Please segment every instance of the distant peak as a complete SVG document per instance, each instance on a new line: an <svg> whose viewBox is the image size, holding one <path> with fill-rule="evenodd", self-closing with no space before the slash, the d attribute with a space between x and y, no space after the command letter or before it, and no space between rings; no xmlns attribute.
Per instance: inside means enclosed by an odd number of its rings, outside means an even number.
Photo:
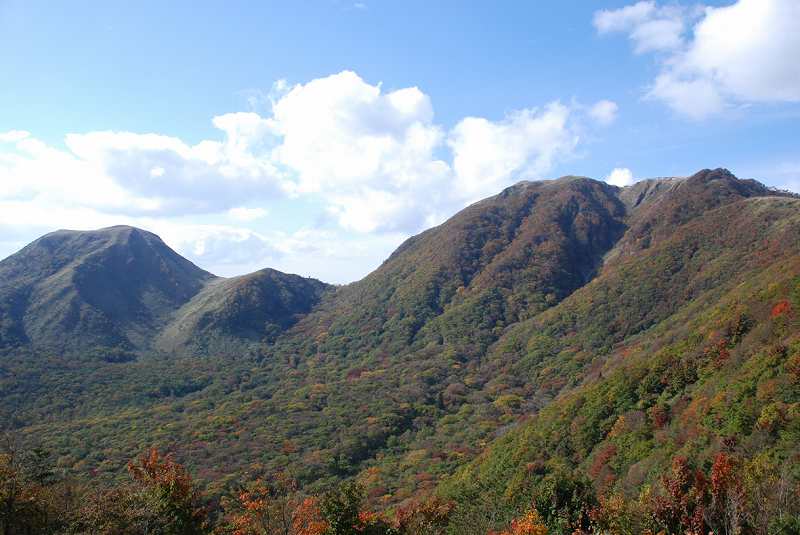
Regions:
<svg viewBox="0 0 800 535"><path fill-rule="evenodd" d="M150 241L164 242L159 236L149 231L137 227L126 225L115 225L98 229L86 230L61 229L44 235L41 239L51 240L52 239L69 239L84 237L104 237L114 240L127 239L140 237Z"/></svg>
<svg viewBox="0 0 800 535"><path fill-rule="evenodd" d="M566 175L552 179L526 180L519 181L512 185L507 187L500 192L499 196L504 197L526 191L533 187L561 186L566 184L575 183L598 183L605 184L605 182L593 179L592 178L578 175Z"/></svg>
<svg viewBox="0 0 800 535"><path fill-rule="evenodd" d="M102 233L119 234L139 234L153 236L158 237L154 233L137 227L126 225L117 225L113 226L102 228L94 232Z"/></svg>
<svg viewBox="0 0 800 535"><path fill-rule="evenodd" d="M696 181L709 182L715 180L720 180L735 181L739 180L736 176L727 169L723 168L717 168L715 169L703 169L688 178L689 180Z"/></svg>

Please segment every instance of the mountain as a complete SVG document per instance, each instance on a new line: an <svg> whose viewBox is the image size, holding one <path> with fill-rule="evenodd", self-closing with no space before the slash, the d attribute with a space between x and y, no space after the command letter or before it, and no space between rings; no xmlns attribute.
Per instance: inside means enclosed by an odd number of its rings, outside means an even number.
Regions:
<svg viewBox="0 0 800 535"><path fill-rule="evenodd" d="M0 364L0 392L7 421L21 438L53 448L62 469L109 481L144 444L165 444L219 495L234 487L243 475L288 471L308 493L352 477L366 483L372 504L399 505L431 492L455 500L451 533L482 533L501 528L533 505L555 534L598 522L589 512L611 501L635 516L666 496L676 459L688 459L694 472L709 478L720 453L736 461L749 482L799 481L800 437L800 317L800 198L715 168L684 178L653 178L622 189L584 177L520 183L464 209L444 223L407 240L380 267L359 282L336 288L267 270L232 279L207 278L153 330L154 350L143 350L136 361L118 362L41 353L33 339L5 352Z"/></svg>
<svg viewBox="0 0 800 535"><path fill-rule="evenodd" d="M170 351L188 351L228 353L237 348L241 350L250 342L259 342L264 339L271 339L296 322L298 318L311 310L330 286L317 280L283 273L268 268L243 276L210 281L206 286L176 312L174 317L158 337L156 345L159 349Z"/></svg>
<svg viewBox="0 0 800 535"><path fill-rule="evenodd" d="M308 312L327 286L317 281L269 270L233 279L221 279L199 268L172 250L155 234L128 226L118 226L94 231L57 231L42 237L0 263L0 347L24 346L61 353L113 348L121 356L126 351L148 350L160 331L178 332L170 338L185 344L228 333L251 338L263 334L268 323L275 329L287 328L299 314Z"/></svg>
<svg viewBox="0 0 800 535"><path fill-rule="evenodd" d="M629 218L629 230L617 246L624 254L613 255L596 278L542 315L507 331L486 358L512 364L509 375L526 377L538 394L553 400L506 432L475 460L444 481L439 491L461 503L455 526L491 526L499 514L507 519L522 514L533 502L548 525L564 531L570 526L608 530L621 529L612 522L625 518L632 533L655 520L675 531L689 529L692 511L717 519L721 507L736 507L727 513L737 522L752 514L748 529L765 529L787 505L775 494L798 480L800 423L797 365L800 361L800 323L795 311L800 308L800 198L775 193L752 181L739 181L723 170L703 171L686 180L639 184L640 192L656 186L655 199ZM724 485L735 485L720 474L726 468L747 483L737 487L739 505L717 503ZM710 503L702 504L704 493L711 493ZM639 494L650 488L653 495Z"/></svg>
<svg viewBox="0 0 800 535"><path fill-rule="evenodd" d="M3 329L0 333L0 345L29 343L36 347L60 351L101 346L132 348L145 345L153 330L164 324L172 313L199 291L213 276L197 267L170 249L154 234L130 227L118 226L97 231L83 232L63 230L46 235L0 263L0 313L3 318Z"/></svg>

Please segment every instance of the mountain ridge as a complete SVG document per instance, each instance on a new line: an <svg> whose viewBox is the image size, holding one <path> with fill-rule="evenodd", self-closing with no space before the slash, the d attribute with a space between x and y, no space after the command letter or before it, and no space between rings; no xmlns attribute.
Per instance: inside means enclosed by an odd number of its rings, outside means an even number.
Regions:
<svg viewBox="0 0 800 535"><path fill-rule="evenodd" d="M787 347L783 360L792 357L796 343L770 314L776 302L786 302L778 311L800 309L800 281L800 219L800 199L714 168L683 178L652 179L623 189L583 177L519 183L462 210L442 224L407 240L367 277L345 286L331 287L267 270L231 279L212 279L172 313L174 331L160 340L162 348L127 363L10 353L0 367L0 387L20 435L52 445L65 469L112 478L142 443L166 443L219 494L236 474L289 470L303 488L315 493L349 477L369 482L372 503L403 504L420 494L439 493L459 500L458 523L495 529L523 510L534 489L542 489L557 476L597 492L657 485L665 463L685 445L659 442L648 415L655 403L677 418L701 388L717 388L710 380L729 381L743 361L761 362L760 345ZM251 312L283 289L289 291L288 308L301 314L279 314L273 330L261 329L268 319ZM756 382L728 404L740 411L759 411L774 400ZM632 449L607 434L621 415L636 423L646 440ZM777 456L791 454L791 447L754 433L748 416L735 427L747 445L760 439ZM712 430L703 428L696 449L698 462L708 462L722 442ZM599 460L612 443L621 453L609 468ZM74 444L78 436L103 454L88 455ZM796 317L788 312L779 319L790 333ZM766 371L784 378L782 361ZM625 382L628 373L652 391ZM782 404L799 402L788 389ZM651 378L651 363L665 378ZM563 415L579 414L579 427ZM50 400L48 392L59 392L65 399Z"/></svg>
<svg viewBox="0 0 800 535"><path fill-rule="evenodd" d="M147 350L152 348L152 332L165 329L178 311L211 284L227 280L208 273L173 251L154 233L125 224L90 231L59 230L45 235L0 262L0 316L3 320L0 330L0 346L14 343L52 349L76 351L98 346L128 350ZM310 307L310 303L300 303L297 311L285 311L280 314L302 313ZM271 271L272 279L297 277ZM315 303L322 283L318 283L310 296ZM289 323L284 319L278 322L284 329ZM251 308L258 310L260 303L251 303Z"/></svg>

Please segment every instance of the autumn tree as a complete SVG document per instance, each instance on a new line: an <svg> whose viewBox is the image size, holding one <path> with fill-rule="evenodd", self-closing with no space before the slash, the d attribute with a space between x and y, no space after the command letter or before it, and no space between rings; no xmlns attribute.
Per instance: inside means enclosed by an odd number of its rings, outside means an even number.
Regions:
<svg viewBox="0 0 800 535"><path fill-rule="evenodd" d="M653 495L649 505L654 519L661 529L669 533L681 533L699 535L706 532L705 511L705 504L708 487L708 482L703 472L692 468L685 457L676 457L673 461L671 472L663 476L661 481L664 493Z"/></svg>
<svg viewBox="0 0 800 535"><path fill-rule="evenodd" d="M390 535L393 531L382 516L362 509L365 498L364 488L356 482L344 482L335 489L326 493L320 501L320 511L327 524L325 535Z"/></svg>
<svg viewBox="0 0 800 535"><path fill-rule="evenodd" d="M741 466L737 459L728 454L722 452L717 454L712 467L710 481L710 503L706 512L706 521L719 535L731 535L741 533L745 518L746 498L741 481Z"/></svg>
<svg viewBox="0 0 800 535"><path fill-rule="evenodd" d="M279 473L267 479L259 479L243 487L234 500L226 500L222 503L225 510L225 520L222 526L217 529L215 533L238 535L295 535L295 516L300 512L303 501L297 493L297 483L285 473Z"/></svg>
<svg viewBox="0 0 800 535"><path fill-rule="evenodd" d="M0 455L0 534L5 535L55 533L63 528L72 506L72 501L67 483L58 480L52 470L47 452L37 448L27 450L20 448L10 440L5 440Z"/></svg>
<svg viewBox="0 0 800 535"><path fill-rule="evenodd" d="M324 535L327 531L329 526L328 523L322 516L319 505L319 500L315 497L307 497L301 501L294 511L292 517L292 535Z"/></svg>
<svg viewBox="0 0 800 535"><path fill-rule="evenodd" d="M489 532L489 535L547 535L548 531L547 527L543 524L539 515L535 509L531 509L522 516L511 521L509 528L500 532Z"/></svg>
<svg viewBox="0 0 800 535"><path fill-rule="evenodd" d="M413 502L397 509L393 524L394 529L400 534L407 535L445 535L455 504L451 501L444 500L435 496L430 498Z"/></svg>
<svg viewBox="0 0 800 535"><path fill-rule="evenodd" d="M171 455L162 456L156 448L152 448L148 453L140 457L138 461L129 463L128 470L134 482L133 495L131 501L133 521L146 533L160 533L166 535L193 535L203 533L206 527L207 519L206 511L202 504L200 495L186 469L175 461Z"/></svg>

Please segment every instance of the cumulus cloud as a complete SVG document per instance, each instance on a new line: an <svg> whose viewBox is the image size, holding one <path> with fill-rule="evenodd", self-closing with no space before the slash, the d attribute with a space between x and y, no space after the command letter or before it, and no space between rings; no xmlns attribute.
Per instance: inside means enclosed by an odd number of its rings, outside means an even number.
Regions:
<svg viewBox="0 0 800 535"><path fill-rule="evenodd" d="M178 138L155 134L142 134L109 131L67 135L65 143L72 157L93 167L95 171L134 195L151 201L142 209L152 213L211 213L226 210L244 198L269 199L281 194L286 184L282 175L270 158L271 122L253 113L233 113L214 117L213 123L224 135L224 141L205 140L192 146Z"/></svg>
<svg viewBox="0 0 800 535"><path fill-rule="evenodd" d="M569 156L578 142L578 135L569 125L570 108L555 101L542 109L527 109L512 113L501 121L493 122L483 118L471 117L465 118L456 125L448 137L448 144L453 152L453 163L456 179L457 194L468 200L476 200L498 190L513 178L539 178L550 170L559 159Z"/></svg>
<svg viewBox="0 0 800 535"><path fill-rule="evenodd" d="M635 180L630 169L626 168L614 168L611 172L605 179L606 182L612 185L620 187L625 187L634 184Z"/></svg>
<svg viewBox="0 0 800 535"><path fill-rule="evenodd" d="M371 243L383 254L404 237L438 223L468 203L497 192L517 180L546 178L558 164L573 157L586 124L607 125L615 120L617 105L604 99L589 107L559 102L513 111L501 118L465 117L449 129L435 122L432 99L417 87L390 89L366 81L350 70L294 85L281 80L259 98L260 111L227 113L211 119L219 135L194 143L163 134L104 131L66 134L63 147L50 146L22 129L0 134L0 225L8 229L14 219L25 228L47 230L58 227L95 228L123 222L163 232L180 251L208 266L291 264L288 258L307 258L298 237L279 236L263 231L269 223L282 224L265 217L273 203L298 203L317 212L294 215L293 229L313 225L336 232L337 241L353 239L349 254L360 252L358 243ZM314 254L328 255L326 262L338 253L316 248Z"/></svg>
<svg viewBox="0 0 800 535"><path fill-rule="evenodd" d="M642 2L619 9L598 11L593 20L599 33L625 32L633 42L635 52L660 51L666 53L660 59L661 70L647 94L651 98L663 101L677 112L695 119L702 119L736 105L764 102L800 102L800 73L795 60L800 54L800 34L796 30L796 21L800 19L800 4L795 0L739 0L730 6L693 9L676 6L660 6L653 2Z"/></svg>
<svg viewBox="0 0 800 535"><path fill-rule="evenodd" d="M618 106L615 102L608 100L600 100L589 109L589 116L600 125L607 126L613 123L616 119L618 110Z"/></svg>
<svg viewBox="0 0 800 535"><path fill-rule="evenodd" d="M292 87L274 104L272 119L281 141L271 155L293 178L290 188L294 195L319 194L326 198L330 212L344 228L364 232L418 228L425 218L425 204L452 178L449 164L435 155L443 140L442 128L433 123L433 109L429 97L415 87L384 92L380 84L372 86L351 71L344 72Z"/></svg>
<svg viewBox="0 0 800 535"><path fill-rule="evenodd" d="M277 199L315 196L323 200L328 214L343 228L359 232L413 232L438 221L469 202L490 194L521 178L543 178L559 162L571 156L579 140L572 107L556 102L541 107L514 111L498 121L475 116L462 119L449 131L435 123L431 99L416 86L385 91L381 84L370 84L350 70L301 84L276 83L269 93L270 111L264 116L254 112L229 113L212 118L221 138L191 144L170 135L109 131L66 134L64 149L47 146L22 130L4 133L0 139L14 147L0 156L1 198L48 198L68 206L84 206L136 216L178 216L223 213L242 222L257 217L252 205ZM610 124L616 115L616 103L601 100L587 112L597 124Z"/></svg>

